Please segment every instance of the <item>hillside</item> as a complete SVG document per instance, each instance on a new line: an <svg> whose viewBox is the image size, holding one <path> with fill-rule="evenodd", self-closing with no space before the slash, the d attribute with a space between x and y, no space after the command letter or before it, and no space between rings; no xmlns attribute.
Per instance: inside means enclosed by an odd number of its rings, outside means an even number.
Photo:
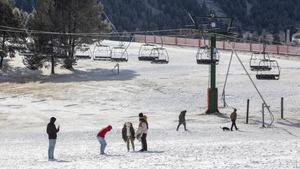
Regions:
<svg viewBox="0 0 300 169"><path fill-rule="evenodd" d="M240 1L225 0L157 0L97 0L103 4L105 12L116 27L120 31L148 30L184 27L191 24L186 12L187 11L195 15L206 15L209 10L214 10L219 15L227 15L235 18L237 29L243 32L247 31L260 33L265 32L276 34L287 29L291 29L292 33L295 32L300 20L300 1L296 0L266 0L262 1L258 0L238 0ZM34 6L36 0L13 0L14 4L18 7L30 12L32 10L31 6Z"/></svg>
<svg viewBox="0 0 300 169"><path fill-rule="evenodd" d="M292 29L293 32L299 23L300 19L300 1L296 0L283 0L285 1L279 0L241 0L237 1L227 0L215 0L219 5L221 9L225 12L227 16L235 17L240 23L243 30L258 31L259 35L264 29L275 34L281 31L288 29Z"/></svg>
<svg viewBox="0 0 300 169"><path fill-rule="evenodd" d="M205 3L200 4L195 0L184 0L186 1L178 0L143 0L145 1L137 0L113 0L115 1L107 0L101 0L105 11L110 19L114 24L119 31L128 30L128 31L139 30L147 30L160 29L175 28L184 27L191 24L191 22L186 11L187 11L195 15L206 15L208 12Z"/></svg>

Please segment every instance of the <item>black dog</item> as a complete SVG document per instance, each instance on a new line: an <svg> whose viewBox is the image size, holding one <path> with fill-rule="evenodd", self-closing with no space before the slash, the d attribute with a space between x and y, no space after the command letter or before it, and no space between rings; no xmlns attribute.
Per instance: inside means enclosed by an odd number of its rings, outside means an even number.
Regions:
<svg viewBox="0 0 300 169"><path fill-rule="evenodd" d="M231 130L227 127L222 127L220 128L224 131L229 131Z"/></svg>

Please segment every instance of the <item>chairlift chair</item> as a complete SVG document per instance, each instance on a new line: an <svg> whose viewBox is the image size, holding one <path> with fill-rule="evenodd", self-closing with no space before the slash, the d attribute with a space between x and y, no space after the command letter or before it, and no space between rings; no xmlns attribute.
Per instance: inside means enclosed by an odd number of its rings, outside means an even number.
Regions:
<svg viewBox="0 0 300 169"><path fill-rule="evenodd" d="M126 48L125 49L124 45L120 45L122 46L113 47L111 53L111 61L116 62L127 62L128 60L128 54Z"/></svg>
<svg viewBox="0 0 300 169"><path fill-rule="evenodd" d="M75 50L75 58L78 59L91 59L92 57L91 58L92 53L90 48L89 46L84 44L85 45L78 46Z"/></svg>
<svg viewBox="0 0 300 169"><path fill-rule="evenodd" d="M157 45L145 43L146 44L141 45L141 48L140 46L138 57L139 61L152 61L159 58L158 57L158 56L151 55L153 49L158 47L157 46Z"/></svg>
<svg viewBox="0 0 300 169"><path fill-rule="evenodd" d="M196 57L197 64L209 65L213 63L218 64L219 62L219 54L216 48L215 51L216 49L215 53L215 56L212 60L210 55L211 53L209 52L211 52L209 47L207 46L203 46L205 47L199 47L197 52Z"/></svg>
<svg viewBox="0 0 300 169"><path fill-rule="evenodd" d="M110 47L106 45L98 44L97 43L94 49L94 51L93 60L102 61L110 61L111 59L112 51Z"/></svg>
<svg viewBox="0 0 300 169"><path fill-rule="evenodd" d="M280 76L280 68L278 62L275 60L269 60L270 66L270 71L258 70L256 76L257 79L260 80L279 80ZM263 62L263 61L261 61L259 65L264 63Z"/></svg>
<svg viewBox="0 0 300 169"><path fill-rule="evenodd" d="M258 53L260 52L254 52L256 53L252 53L250 61L250 67L251 71L270 71L272 69L271 64L271 60L269 54L264 52Z"/></svg>
<svg viewBox="0 0 300 169"><path fill-rule="evenodd" d="M150 55L152 58L156 58L150 62L153 64L168 64L169 62L169 56L167 51L166 48L162 47L155 47L157 48L153 48Z"/></svg>

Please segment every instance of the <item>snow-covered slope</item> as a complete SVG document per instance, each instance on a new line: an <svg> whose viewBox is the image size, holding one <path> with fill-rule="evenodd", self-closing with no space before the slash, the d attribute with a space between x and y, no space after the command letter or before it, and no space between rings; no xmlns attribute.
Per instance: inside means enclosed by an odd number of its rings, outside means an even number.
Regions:
<svg viewBox="0 0 300 169"><path fill-rule="evenodd" d="M261 101L238 61L234 58L229 77L226 91L228 105L238 108L238 119L237 124L240 130L232 132L224 132L219 128L225 126L230 127L230 121L228 117L233 108L220 108L222 116L204 115L206 104L209 71L207 66L197 65L195 61L196 48L166 46L170 56L170 63L166 65L155 65L145 62L138 62L137 55L140 44L134 42L129 49L129 63L120 63L120 75L116 75L112 69L116 63L87 60L79 60L74 73L57 68L57 75L51 76L44 76L50 72L47 68L41 72L34 72L28 71L24 73L20 56L7 62L11 65L9 71L0 77L0 168L121 168L202 168L281 168L300 168L300 125L299 104L300 94L299 61L277 58L282 68L280 81L255 81L275 116L274 125L270 128L261 128ZM139 112L144 112L148 117L149 124L148 145L149 152L143 153L127 152L125 144L121 138L121 129L125 121L131 121L137 128ZM54 156L59 160L51 163L47 161L48 140L45 131L46 126L51 116L57 117L57 122L61 127ZM221 95L230 55L229 51L221 51L221 57L217 72L219 95ZM96 139L97 131L110 123L113 127L113 131L107 135L107 156L99 156L99 144ZM179 111L187 109L187 121L188 133L181 130L176 132ZM285 97L285 120L280 120L280 97ZM250 124L244 124L245 120L246 102L249 97L250 101ZM248 69L250 54L240 52L240 56ZM119 43L106 41L106 44L116 45ZM141 143L135 141L138 150ZM256 72L251 72L254 79ZM266 115L266 122L270 117Z"/></svg>

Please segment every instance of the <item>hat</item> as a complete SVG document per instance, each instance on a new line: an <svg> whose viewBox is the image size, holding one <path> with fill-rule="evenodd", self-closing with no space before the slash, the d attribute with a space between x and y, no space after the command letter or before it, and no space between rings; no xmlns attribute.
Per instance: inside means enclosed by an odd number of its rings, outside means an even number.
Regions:
<svg viewBox="0 0 300 169"><path fill-rule="evenodd" d="M187 111L188 110L183 110L182 113L186 113Z"/></svg>
<svg viewBox="0 0 300 169"><path fill-rule="evenodd" d="M50 120L51 123L53 123L57 120L56 119L55 117L51 117Z"/></svg>
<svg viewBox="0 0 300 169"><path fill-rule="evenodd" d="M109 124L107 128L110 130L112 129L112 126L110 125Z"/></svg>
<svg viewBox="0 0 300 169"><path fill-rule="evenodd" d="M143 113L139 113L139 117L143 117L144 116Z"/></svg>

